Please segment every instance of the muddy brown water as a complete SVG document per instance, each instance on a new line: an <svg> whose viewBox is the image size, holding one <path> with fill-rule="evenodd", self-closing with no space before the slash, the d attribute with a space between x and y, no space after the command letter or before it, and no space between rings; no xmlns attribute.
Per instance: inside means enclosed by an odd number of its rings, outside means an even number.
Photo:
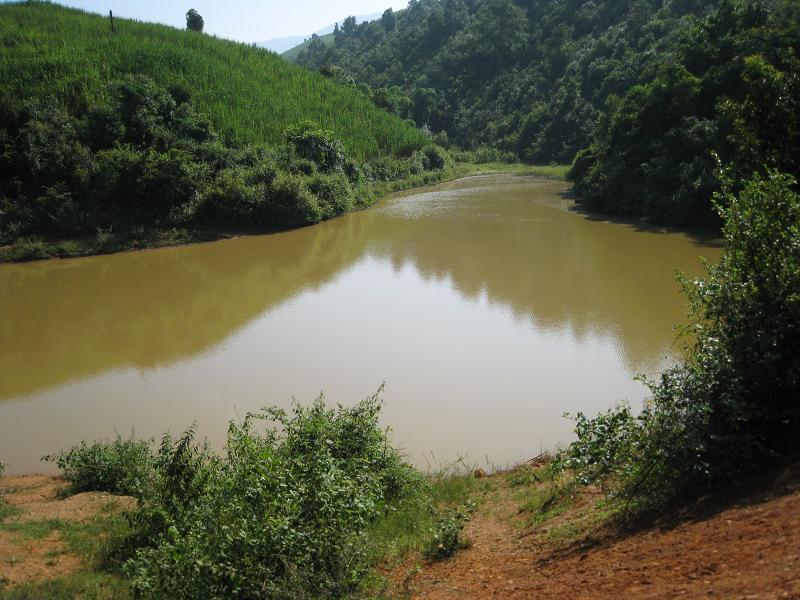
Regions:
<svg viewBox="0 0 800 600"><path fill-rule="evenodd" d="M562 412L596 413L623 399L640 406L648 391L633 378L639 373L652 374L681 355L673 325L685 320L686 306L674 276L676 268L694 276L703 273L701 258L717 261L722 247L685 234L656 232L588 217L574 210L565 183L508 175L472 177L432 188L392 196L372 209L297 231L179 247L68 260L0 266L0 459L11 473L53 471L39 457L83 440L113 439L116 434L157 439L164 430L178 431L196 422L199 431L221 450L228 422L263 406L312 401L323 390L329 402L347 405L372 393L385 381L383 423L392 427L394 439L417 465L431 466L461 457L501 467L570 440L571 427Z"/></svg>

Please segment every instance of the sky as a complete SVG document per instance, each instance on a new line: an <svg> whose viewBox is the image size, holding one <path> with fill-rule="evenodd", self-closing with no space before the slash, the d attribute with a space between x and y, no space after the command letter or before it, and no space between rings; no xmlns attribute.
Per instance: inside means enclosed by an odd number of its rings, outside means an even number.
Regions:
<svg viewBox="0 0 800 600"><path fill-rule="evenodd" d="M407 7L407 0L179 0L58 0L60 4L106 14L112 9L115 15L180 27L185 27L185 14L190 7L196 9L204 19L206 33L249 43L297 35L307 35L335 22L341 22L347 15L361 15L381 12L390 6L395 10Z"/></svg>

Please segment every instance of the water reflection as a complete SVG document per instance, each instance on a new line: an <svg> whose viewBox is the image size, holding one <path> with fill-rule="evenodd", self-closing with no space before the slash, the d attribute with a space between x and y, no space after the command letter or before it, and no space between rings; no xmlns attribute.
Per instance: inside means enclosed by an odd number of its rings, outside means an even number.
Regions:
<svg viewBox="0 0 800 600"><path fill-rule="evenodd" d="M571 211L561 183L497 175L463 180L424 192L399 195L376 208L313 227L287 233L160 250L74 260L0 266L0 401L0 459L41 448L24 440L24 429L38 421L74 418L68 435L83 437L107 436L110 422L124 431L147 416L147 436L189 422L231 418L231 404L253 408L295 394L302 398L322 388L362 396L384 379L397 391L386 412L410 449L418 452L468 450L465 438L478 436L497 395L506 398L496 418L499 438L512 435L517 416L533 414L543 417L542 427L599 385L601 406L635 391L621 382L637 372L656 370L675 339L670 325L683 319L685 308L672 274L676 268L699 274L699 254L716 261L721 250L699 245L685 235L652 233L588 219ZM451 440L440 441L442 424L468 409L476 415L475 427L465 415ZM499 439L485 442L506 460L525 443L522 430L507 449ZM577 376L597 383L578 390L569 379ZM435 400L437 415L419 416Z"/></svg>

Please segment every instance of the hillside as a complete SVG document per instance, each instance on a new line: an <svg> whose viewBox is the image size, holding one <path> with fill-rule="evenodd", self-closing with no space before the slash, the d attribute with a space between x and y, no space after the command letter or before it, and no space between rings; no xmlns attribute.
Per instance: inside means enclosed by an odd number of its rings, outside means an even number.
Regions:
<svg viewBox="0 0 800 600"><path fill-rule="evenodd" d="M0 260L71 256L213 238L221 234L282 229L315 223L373 203L385 181L396 187L441 178L449 159L420 129L376 107L364 93L293 65L266 50L164 26L116 18L113 32L108 18L39 2L0 5L0 44L4 48L0 71Z"/></svg>
<svg viewBox="0 0 800 600"><path fill-rule="evenodd" d="M321 39L324 44L333 44L333 32L338 27L338 23L334 23L322 28L310 34L302 36L293 36L268 40L258 43L259 46L266 48L278 53L285 59L293 61L301 51L305 49L315 36ZM354 16L356 23L368 22L380 18L381 12L376 13Z"/></svg>
<svg viewBox="0 0 800 600"><path fill-rule="evenodd" d="M669 224L718 226L709 198L722 187L716 160L732 169L735 179L748 177L765 166L798 175L800 170L797 98L800 94L799 4L791 0L728 0L667 2L663 0L576 2L572 0L414 0L406 10L385 14L379 21L341 28L332 45L310 44L295 60L313 71L330 64L339 67L357 83L369 86L374 103L435 132L437 141L469 148L489 146L536 164L571 162L582 151L572 175L579 197L594 210Z"/></svg>
<svg viewBox="0 0 800 600"><path fill-rule="evenodd" d="M496 474L482 480L460 483L480 499L479 508L463 531L470 546L446 561L431 562L413 551L381 569L390 581L381 598L451 599L512 598L560 599L709 597L728 598L796 598L800 592L798 545L800 541L800 487L796 476L773 486L765 493L750 494L732 506L723 505L666 523L626 533L610 526L603 513L603 498L598 489L586 490L572 498L564 511L542 522L526 501L542 489L542 484L519 484L525 466L512 472ZM86 492L64 497L65 480L53 476L31 475L0 479L0 491L6 490L7 518L0 516L0 549L16 560L0 561L0 599L82 597L93 590L100 597L131 598L127 582L97 566L110 544L97 542L98 534L114 534L125 526L119 512L135 508L135 499L101 492Z"/></svg>
<svg viewBox="0 0 800 600"><path fill-rule="evenodd" d="M309 46L314 40L314 38L309 38L292 48L282 53L281 52L281 57L289 61L294 62L303 51L307 50ZM334 44L334 34L332 33L319 36L316 39L326 46L330 46Z"/></svg>
<svg viewBox="0 0 800 600"><path fill-rule="evenodd" d="M145 74L162 86L181 86L189 92L197 109L208 116L218 132L232 135L238 142L275 144L282 141L282 132L289 125L308 119L331 131L342 141L347 152L362 160L382 153L405 153L424 144L422 135L397 118L377 109L362 95L288 63L266 50L160 25L115 18L116 33L112 33L108 18L46 3L0 4L0 45L5 48L0 66L0 98L18 105L28 99L56 95L69 104L97 103L107 95L105 87L110 80L129 74Z"/></svg>

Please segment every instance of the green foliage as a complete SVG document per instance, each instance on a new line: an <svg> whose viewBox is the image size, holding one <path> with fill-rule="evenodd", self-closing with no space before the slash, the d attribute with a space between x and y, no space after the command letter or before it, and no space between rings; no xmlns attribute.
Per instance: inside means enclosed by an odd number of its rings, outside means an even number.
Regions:
<svg viewBox="0 0 800 600"><path fill-rule="evenodd" d="M349 212L354 207L354 191L348 178L342 173L329 175L321 174L314 175L310 180L308 185L310 190L318 200L323 218L331 218Z"/></svg>
<svg viewBox="0 0 800 600"><path fill-rule="evenodd" d="M381 154L404 155L427 144L425 136L399 119L377 109L358 92L296 67L264 49L163 26L115 18L116 34L112 34L105 17L38 1L0 4L0 45L3 57L0 67L0 130L14 131L13 118L27 101L53 97L72 114L78 107L101 107L108 95L108 83L132 75L145 75L165 90L184 90L191 96L198 112L207 115L214 128L226 138L239 144L281 145L286 127L307 119L334 133L348 154L361 161Z"/></svg>
<svg viewBox="0 0 800 600"><path fill-rule="evenodd" d="M480 146L469 150L464 150L456 151L452 154L457 161L477 164L496 163L513 163L517 162L516 156L511 152L499 150L488 146Z"/></svg>
<svg viewBox="0 0 800 600"><path fill-rule="evenodd" d="M419 128L426 124L432 132L445 132L451 142L465 147L490 146L513 153L516 158L542 163L571 161L576 152L588 144L592 130L608 96L624 94L632 85L649 81L659 62L669 63L692 16L703 15L718 3L689 2L669 3L656 0L622 4L608 0L578 5L568 0L545 2L501 0L430 0L410 3L406 10L384 13L382 19L356 26L352 32L338 34L335 44L308 44L299 52L292 52L291 59L311 69L335 64L365 86L375 104L403 118L413 118Z"/></svg>
<svg viewBox="0 0 800 600"><path fill-rule="evenodd" d="M581 200L592 210L668 224L719 227L719 220L708 199L719 189L717 157L744 179L765 165L798 176L800 72L800 32L793 0L682 2L644 1L627 4L605 0L577 5L567 0L547 2L500 0L433 0L415 3L393 15L394 27L384 19L360 25L332 45L309 45L295 60L312 69L331 64L348 72L376 105L431 131L440 145L456 145L475 151L460 158L470 162L523 161L542 164L574 162L570 177Z"/></svg>
<svg viewBox="0 0 800 600"><path fill-rule="evenodd" d="M463 548L468 547L468 542L462 538L462 532L475 509L474 503L468 502L456 509L437 516L436 522L431 532L431 538L423 550L423 556L429 560L436 561L447 559Z"/></svg>
<svg viewBox="0 0 800 600"><path fill-rule="evenodd" d="M800 66L797 22L780 18L791 2L747 3L724 0L714 12L687 28L671 60L660 66L651 81L631 87L622 97L609 97L588 148L576 156L570 176L581 199L592 209L681 225L718 223L709 199L720 187L717 165L720 161L738 180L747 179L755 172L764 173L764 166L797 175L800 170L800 105Z"/></svg>
<svg viewBox="0 0 800 600"><path fill-rule="evenodd" d="M64 477L70 484L70 492L77 493L87 491L105 491L110 493L140 497L151 483L152 459L151 445L147 441L127 440L118 437L114 442L99 442L88 445L84 442L80 445L53 455L44 457L45 460L55 463L62 472Z"/></svg>
<svg viewBox="0 0 800 600"><path fill-rule="evenodd" d="M201 15L194 9L190 9L186 14L186 26L187 30L198 32L203 32L204 26L204 21Z"/></svg>
<svg viewBox="0 0 800 600"><path fill-rule="evenodd" d="M325 173L330 173L342 171L346 160L344 150L341 143L334 139L332 132L319 129L309 122L304 122L286 129L285 135L287 142L296 155L313 162Z"/></svg>
<svg viewBox="0 0 800 600"><path fill-rule="evenodd" d="M615 474L620 467L629 463L635 449L641 431L639 423L627 405L620 405L605 412L592 419L587 418L582 412L574 416L576 441L571 444L568 451L554 461L555 470L569 469L573 471L578 482L586 485Z"/></svg>
<svg viewBox="0 0 800 600"><path fill-rule="evenodd" d="M341 597L357 591L388 541L379 534L405 535L410 523L402 527L397 516L414 517L431 513L428 482L391 447L386 432L379 425L380 400L377 395L348 408L328 408L321 398L305 408L297 404L291 413L275 408L248 415L242 423L230 425L225 458L215 456L205 444L196 444L192 428L176 439L165 435L155 455L147 445L127 462L129 471L148 470L147 485L136 487L141 507L130 516L130 530L118 549L129 556L123 567L138 598L186 598ZM89 460L73 459L88 454L85 445L63 454L74 458L63 464L79 481L94 482L108 490L110 477L96 477L98 461L93 453ZM101 451L116 458L120 448L104 445ZM124 472L115 479L128 480Z"/></svg>
<svg viewBox="0 0 800 600"><path fill-rule="evenodd" d="M187 92L179 88L163 89L146 77L138 76L110 82L105 104L95 108L78 107L69 112L55 102L31 103L18 116L18 134L0 139L7 149L9 177L0 181L0 241L15 242L15 254L27 259L45 256L48 250L27 236L37 235L69 237L97 235L96 246L107 251L115 248L115 232L129 240L133 232L147 229L194 228L276 229L304 226L351 211L365 170L347 157L342 143L331 132L305 121L286 129L284 147L268 149L254 146L237 146L220 139L209 120L197 113ZM378 158L376 164L399 165L399 169L370 170L370 181L395 180L428 171L442 171L449 161L445 151L430 145L404 158Z"/></svg>
<svg viewBox="0 0 800 600"><path fill-rule="evenodd" d="M688 330L695 343L685 363L663 372L658 380L648 382L653 396L636 420L625 407L590 420L579 415L577 431L579 438L569 449L564 463L575 468L584 482L612 473L621 477L620 493L641 508L651 508L723 487L748 482L777 459L794 456L800 451L800 357L796 350L800 345L800 202L794 177L768 170L768 174L734 186L730 184L714 200L722 218L727 251L717 266L708 266L707 278L684 282L691 308L692 323Z"/></svg>

